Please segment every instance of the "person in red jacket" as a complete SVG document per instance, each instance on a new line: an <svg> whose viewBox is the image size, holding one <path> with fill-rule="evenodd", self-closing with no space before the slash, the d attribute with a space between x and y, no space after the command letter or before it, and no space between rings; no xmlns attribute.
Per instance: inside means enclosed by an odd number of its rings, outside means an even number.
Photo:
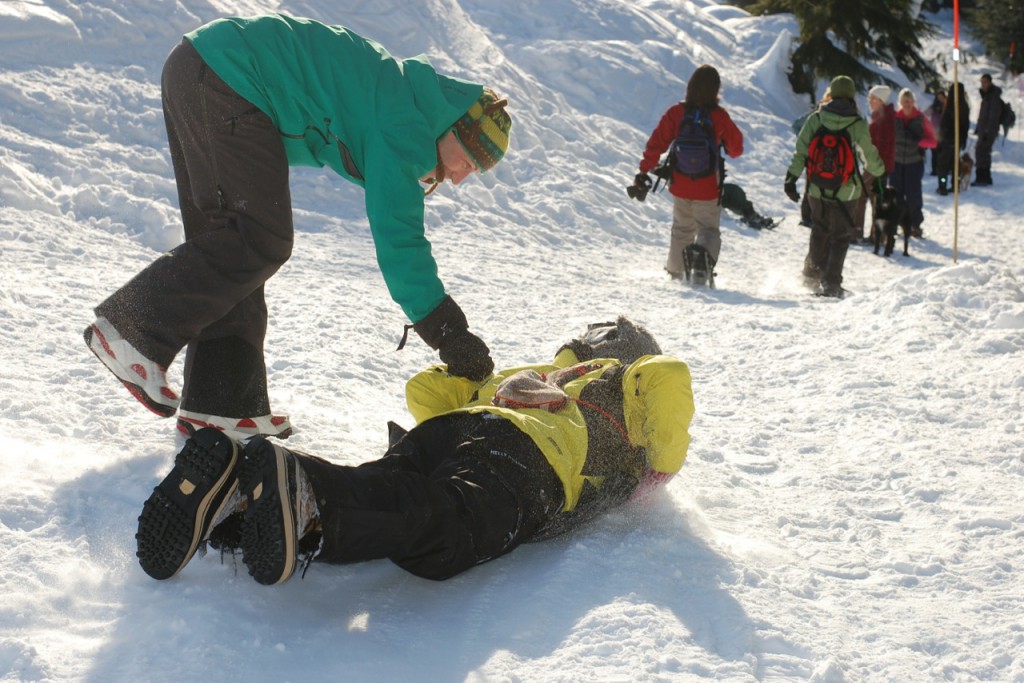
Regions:
<svg viewBox="0 0 1024 683"><path fill-rule="evenodd" d="M894 169L890 177L890 184L910 207L913 237L922 237L923 211L922 184L924 169L925 150L935 148L937 143L935 134L930 121L916 106L916 97L909 88L903 88L899 94L900 109L896 112L895 127L895 160Z"/></svg>
<svg viewBox="0 0 1024 683"><path fill-rule="evenodd" d="M721 208L720 193L724 172L721 155L717 154L715 171L700 177L689 177L673 167L669 191L674 197L673 218L669 254L664 268L673 279L681 278L684 268L684 250L695 244L708 255L710 268L717 264L721 248L720 225ZM739 157L743 151L743 135L726 110L719 105L720 73L711 65L701 65L693 73L687 85L685 101L670 106L648 140L635 180L636 186L649 189L652 185L649 173L659 166L660 157L667 151L679 135L681 126L687 113L698 110L710 117L716 146L722 149L731 157ZM705 277L712 275L709 269Z"/></svg>
<svg viewBox="0 0 1024 683"><path fill-rule="evenodd" d="M869 131L871 140L884 164L886 176L882 181L888 185L888 178L895 168L895 109L889 101L891 96L891 88L883 84L872 86L868 94L868 105L870 113ZM871 241L865 237L864 223L868 193L861 195L857 205L854 225L860 229L859 242ZM875 187L873 180L865 178L865 187ZM851 243L858 243L857 235L851 235ZM874 203L872 213L872 223L874 223Z"/></svg>

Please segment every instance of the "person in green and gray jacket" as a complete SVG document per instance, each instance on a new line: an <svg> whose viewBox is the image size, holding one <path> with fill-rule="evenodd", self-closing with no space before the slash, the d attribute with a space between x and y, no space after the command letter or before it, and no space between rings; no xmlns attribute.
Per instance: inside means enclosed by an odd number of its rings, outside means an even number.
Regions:
<svg viewBox="0 0 1024 683"><path fill-rule="evenodd" d="M380 45L343 27L277 14L216 20L186 35L167 58L162 77L162 101L186 242L159 258L95 308L96 321L84 331L87 345L139 401L162 417L178 414L178 428L186 434L211 425L238 439L257 435L288 436L292 430L288 417L271 413L263 351L267 322L264 283L289 259L294 241L289 181L289 166L325 166L364 189L366 212L379 266L390 293L426 343L436 350L450 373L480 382L494 369L487 344L468 330L467 318L442 285L424 230L424 196L448 178L456 185L473 173L489 171L508 151L511 122L506 100L482 85L438 74L424 57L398 60ZM181 399L166 379L166 368L187 345Z"/></svg>
<svg viewBox="0 0 1024 683"><path fill-rule="evenodd" d="M806 283L817 286L816 294L839 298L842 294L842 274L857 201L864 190L861 175L855 168L836 190L824 190L808 178L807 191L810 197L812 224L808 255L805 259L803 273ZM810 143L821 126L831 131L845 131L854 150L859 152L865 161L867 174L882 181L885 176L884 164L872 142L867 123L860 115L855 104L856 88L853 80L846 76L836 76L829 86L831 100L809 116L800 131L784 183L784 191L793 202L800 202L795 183L807 166Z"/></svg>

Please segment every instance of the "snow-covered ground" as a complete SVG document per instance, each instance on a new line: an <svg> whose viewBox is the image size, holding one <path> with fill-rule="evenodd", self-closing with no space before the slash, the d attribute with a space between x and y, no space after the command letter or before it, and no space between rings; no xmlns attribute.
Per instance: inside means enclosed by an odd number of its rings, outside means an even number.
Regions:
<svg viewBox="0 0 1024 683"><path fill-rule="evenodd" d="M225 0L6 0L0 3L0 501L0 677L6 680L684 681L705 680L921 681L1024 680L1024 405L1024 252L1020 222L1024 153L1019 129L996 148L993 186L939 198L926 175L925 240L913 240L910 257L881 258L854 246L846 264L847 300L816 300L797 284L808 235L780 189L793 142L790 124L809 104L787 87L786 56L797 26L791 16L756 18L706 0L375 0L368 2ZM491 84L511 98L513 149L494 173L436 193L428 201L428 231L446 285L502 366L545 359L586 324L624 313L650 326L666 351L691 364L697 406L691 451L681 474L648 503L628 506L574 535L530 546L441 584L412 577L387 562L341 567L318 565L279 588L257 586L231 558L197 557L176 579L157 583L143 573L133 557L136 516L178 449L173 426L141 409L87 351L80 337L95 304L181 237L159 103L159 75L164 57L184 32L218 16L279 10L350 26L406 58L425 51L440 70ZM272 401L298 428L288 444L349 464L377 457L386 445L385 419L411 424L403 401L403 381L435 358L419 340L395 353L404 320L377 272L359 190L324 172L301 168L292 175L298 237L293 258L267 286L272 316L267 347ZM624 194L647 136L695 66L706 61L721 69L724 102L746 135L747 153L728 167L764 214L787 217L776 231L757 233L726 215L717 291L694 290L662 273L671 207L666 194L635 203ZM958 69L978 112L977 77L991 65L972 57ZM936 15L946 37L927 44L928 55L949 55L952 16ZM992 69L1020 113L1021 92Z"/></svg>

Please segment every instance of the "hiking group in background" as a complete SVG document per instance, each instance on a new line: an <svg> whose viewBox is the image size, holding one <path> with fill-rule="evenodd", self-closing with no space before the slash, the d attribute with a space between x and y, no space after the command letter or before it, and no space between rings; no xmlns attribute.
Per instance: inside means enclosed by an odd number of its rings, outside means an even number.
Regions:
<svg viewBox="0 0 1024 683"><path fill-rule="evenodd" d="M991 185L991 150L1001 127L1005 135L1015 122L1015 114L987 73L981 76L982 105L975 128L977 165L966 151L970 122L970 105L963 84L950 85L948 91L937 91L924 113L918 108L915 93L907 87L900 89L896 107L891 102L892 86L877 83L868 90L868 122L861 116L856 103L856 85L848 76L835 76L818 103L792 123L798 142L784 182L785 195L801 204L801 225L812 229L803 269L804 283L821 296L840 297L845 256L850 244L871 244L886 257L892 255L897 230L904 229L904 255L909 257L909 237L923 238L925 160L930 156L930 175L938 177L938 195L948 195L956 169L962 192L969 185ZM666 269L670 277L712 286L721 246L720 218L722 207L739 214L741 223L755 229L775 228L776 221L757 212L741 186L727 182L721 148L735 158L742 150L742 135L718 101L719 75L713 67L704 64L696 69L687 86L687 99L669 108L648 140L638 174L627 190L628 196L642 201L664 181L669 184L675 207ZM795 183L806 170L807 179L802 197ZM704 100L691 100L692 91L705 92ZM698 89L704 77L714 88ZM708 102L714 102L710 115L702 115ZM867 205L871 205L871 221L866 225ZM710 149L717 142L718 154ZM977 173L971 184L972 167Z"/></svg>

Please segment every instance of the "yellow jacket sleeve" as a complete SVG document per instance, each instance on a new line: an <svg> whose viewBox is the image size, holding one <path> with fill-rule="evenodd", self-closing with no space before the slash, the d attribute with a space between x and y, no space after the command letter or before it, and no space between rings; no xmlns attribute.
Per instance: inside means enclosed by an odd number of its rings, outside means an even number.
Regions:
<svg viewBox="0 0 1024 683"><path fill-rule="evenodd" d="M689 368L683 361L667 356L644 356L629 366L623 376L624 410L627 430L633 444L645 448L648 467L658 472L674 474L682 467L690 443L689 428L694 412L694 405Z"/></svg>
<svg viewBox="0 0 1024 683"><path fill-rule="evenodd" d="M567 347L560 349L552 363L555 366L559 368L564 368L576 364L580 362L573 350Z"/></svg>
<svg viewBox="0 0 1024 683"><path fill-rule="evenodd" d="M469 403L482 384L465 378L448 374L446 366L434 365L414 375L407 383L406 388L407 406L417 425L438 415L457 409Z"/></svg>

